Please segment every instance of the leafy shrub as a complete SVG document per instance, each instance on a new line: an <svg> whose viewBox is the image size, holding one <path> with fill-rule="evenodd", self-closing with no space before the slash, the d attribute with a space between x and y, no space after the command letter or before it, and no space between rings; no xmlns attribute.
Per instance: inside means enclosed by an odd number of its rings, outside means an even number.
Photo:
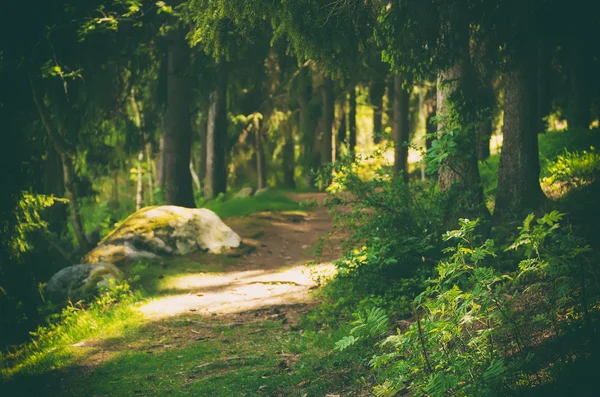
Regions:
<svg viewBox="0 0 600 397"><path fill-rule="evenodd" d="M532 387L542 384L543 380L538 374L542 369L547 373L559 374L564 358L572 356L567 351L553 352L555 360L533 360L536 343L538 351L547 339L556 339L568 332L575 332L581 327L592 332L592 302L597 302L600 291L596 283L596 269L586 255L590 250L568 227L561 228L559 223L563 215L555 211L534 221L533 214L526 218L516 240L508 249L524 257L515 272L503 275L491 266L499 253L490 239L484 241L475 233L479 221L460 220L460 229L445 233L444 240L455 244L444 250L448 258L439 262L436 277L429 280L427 288L413 302L413 321L408 328L384 339L380 344L387 351L371 359L371 365L382 373L383 381L374 390L376 395L392 396L404 391L414 395L444 396L449 395L473 396L506 395L511 388ZM340 350L348 348L369 334L380 335L387 318L381 310L372 309L360 318L356 328L335 346Z"/></svg>

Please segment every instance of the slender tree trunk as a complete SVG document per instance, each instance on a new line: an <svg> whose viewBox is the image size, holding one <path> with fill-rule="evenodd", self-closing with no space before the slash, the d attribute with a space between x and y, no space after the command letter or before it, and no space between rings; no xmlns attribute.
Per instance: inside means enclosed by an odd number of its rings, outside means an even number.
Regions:
<svg viewBox="0 0 600 397"><path fill-rule="evenodd" d="M188 77L190 62L190 49L187 43L182 29L178 28L169 34L168 60L167 97L167 106L164 118L164 170L165 200L167 204L193 208L195 207L192 184L192 179L189 167L191 152L192 133L190 117L191 93L191 83Z"/></svg>
<svg viewBox="0 0 600 397"><path fill-rule="evenodd" d="M156 184L159 188L163 189L165 185L165 148L164 125L164 120L163 122L163 127L159 139L159 152L157 160L157 164L155 168L157 169L156 178Z"/></svg>
<svg viewBox="0 0 600 397"><path fill-rule="evenodd" d="M551 110L551 67L552 57L551 48L547 42L541 38L537 51L537 133L545 133L547 128L547 124L544 118L547 117Z"/></svg>
<svg viewBox="0 0 600 397"><path fill-rule="evenodd" d="M428 151L431 147L434 139L433 136L437 133L437 129L438 125L435 123L433 121L436 116L437 104L437 89L434 87L427 95L428 110L426 117L426 132L428 136L426 139L426 148Z"/></svg>
<svg viewBox="0 0 600 397"><path fill-rule="evenodd" d="M541 189L539 180L540 170L537 131L537 108L535 103L536 89L536 71L535 62L527 55L532 53L525 48L520 57L515 60L513 69L506 74L504 80L504 109L503 142L499 166L498 179L498 184L494 214L494 218L499 219L520 215L520 211L537 209L545 197ZM536 49L533 45L527 49Z"/></svg>
<svg viewBox="0 0 600 397"><path fill-rule="evenodd" d="M136 210L140 210L143 206L143 199L144 195L143 188L143 170L142 165L144 157L144 153L141 149L138 155L137 170L137 178L136 201Z"/></svg>
<svg viewBox="0 0 600 397"><path fill-rule="evenodd" d="M196 173L193 161L191 160L190 159L189 168L192 179L197 191L201 191L202 187L199 175Z"/></svg>
<svg viewBox="0 0 600 397"><path fill-rule="evenodd" d="M388 122L387 127L393 130L394 106L394 90L395 92L394 86L395 74L391 74L387 76L386 83L387 107L385 110L387 117Z"/></svg>
<svg viewBox="0 0 600 397"><path fill-rule="evenodd" d="M267 180L266 171L266 163L264 151L263 136L263 132L259 120L255 118L254 123L254 129L256 138L255 141L256 158L257 164L257 188L262 189L266 187L266 178Z"/></svg>
<svg viewBox="0 0 600 397"><path fill-rule="evenodd" d="M154 204L154 182L155 170L154 163L152 160L152 144L148 141L147 133L145 136L145 147L147 167L148 195L147 193L149 206Z"/></svg>
<svg viewBox="0 0 600 397"><path fill-rule="evenodd" d="M295 126L290 122L288 125L284 127L284 134L283 161L283 172L284 186L290 188L296 188L295 179L295 163L294 134L294 130Z"/></svg>
<svg viewBox="0 0 600 397"><path fill-rule="evenodd" d="M569 50L569 84L568 101L567 120L569 129L579 128L580 129L589 129L591 108L591 92L589 84L588 62L589 62L587 53L581 42L577 42L573 38Z"/></svg>
<svg viewBox="0 0 600 397"><path fill-rule="evenodd" d="M207 156L207 119L204 115L200 120L199 127L200 148L199 159L199 175L201 186L204 187L206 182Z"/></svg>
<svg viewBox="0 0 600 397"><path fill-rule="evenodd" d="M227 184L226 156L227 138L227 105L226 100L228 81L228 73L224 64L218 67L216 86L210 95L210 108L208 114L208 118L206 142L206 170L204 196L208 200L216 197L221 193L225 193Z"/></svg>
<svg viewBox="0 0 600 397"><path fill-rule="evenodd" d="M347 137L347 126L345 106L345 100L341 100L343 101L338 102L338 114L339 120L335 143L336 160L341 160L341 151L342 145L345 141Z"/></svg>
<svg viewBox="0 0 600 397"><path fill-rule="evenodd" d="M349 100L348 123L348 146L349 152L353 159L355 156L355 152L357 140L357 130L356 117L357 113L356 92L356 87L353 87L349 93Z"/></svg>
<svg viewBox="0 0 600 397"><path fill-rule="evenodd" d="M393 107L393 115L392 134L394 142L394 151L395 155L394 164L394 173L401 175L404 180L408 181L407 163L408 155L409 125L408 112L409 114L409 99L410 93L402 87L403 81L403 76L396 74L394 78Z"/></svg>
<svg viewBox="0 0 600 397"><path fill-rule="evenodd" d="M91 246L86 236L82 218L81 216L78 198L74 183L75 175L75 170L73 162L73 154L68 150L67 146L59 132L53 124L45 105L38 96L33 80L30 75L30 82L33 99L38 111L39 116L51 142L61 159L63 172L63 181L67 197L69 201L69 215L71 224L73 228L80 252L86 252L90 250Z"/></svg>
<svg viewBox="0 0 600 397"><path fill-rule="evenodd" d="M490 119L482 122L477 131L477 136L478 146L477 153L479 161L484 161L488 159L490 155L490 143L492 132L492 120Z"/></svg>
<svg viewBox="0 0 600 397"><path fill-rule="evenodd" d="M305 181L308 186L314 186L315 181L313 171L320 165L318 160L319 154L315 149L316 127L317 119L315 116L312 102L313 98L312 79L309 68L305 68L297 78L299 85L298 102L300 106L300 129L302 134L303 150L303 164Z"/></svg>
<svg viewBox="0 0 600 397"><path fill-rule="evenodd" d="M385 81L374 79L371 82L369 92L371 106L373 107L373 142L377 144L382 140L380 135L383 131L382 119L383 113L383 98L385 91L386 86Z"/></svg>
<svg viewBox="0 0 600 397"><path fill-rule="evenodd" d="M325 77L323 83L322 91L323 113L323 133L321 145L321 164L328 164L332 162L332 133L334 121L334 108L333 85L333 81L330 79Z"/></svg>
<svg viewBox="0 0 600 397"><path fill-rule="evenodd" d="M139 210L144 206L143 200L144 196L143 187L143 168L144 150L141 149L138 155L137 170L136 209ZM144 124L139 105L137 101L135 87L131 88L130 98L134 116L134 122L138 130L141 145L144 146L145 137L143 132Z"/></svg>

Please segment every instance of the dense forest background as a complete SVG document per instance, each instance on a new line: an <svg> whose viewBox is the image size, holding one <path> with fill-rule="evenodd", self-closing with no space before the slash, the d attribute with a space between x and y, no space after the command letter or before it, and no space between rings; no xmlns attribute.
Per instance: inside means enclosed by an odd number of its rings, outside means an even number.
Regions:
<svg viewBox="0 0 600 397"><path fill-rule="evenodd" d="M2 9L13 20L2 27L0 53L0 121L4 137L0 153L0 346L8 350L29 340L29 334L59 309L44 299L43 284L60 269L76 263L119 223L140 208L158 204L211 208L227 202L243 187L270 192L264 202L281 200L290 191L327 191L338 226L348 232L346 257L337 263L340 273L328 299L337 302L312 315L333 318L351 309L366 309L361 329L339 341L337 348L344 351L379 333L382 322L412 318L407 340L388 340L397 351L372 360L374 368L387 368L378 393L397 392L410 383L414 393L473 395L535 384L543 374L531 363L536 344L544 339L561 348L538 360L546 370L575 351L596 348L599 287L597 283L598 205L600 82L600 46L594 6L585 1L531 0L338 1L192 0L182 1L12 2ZM409 361L427 374L428 385L417 384L415 372L396 363ZM431 333L443 330L438 348L424 339L423 326ZM477 353L456 346L470 339ZM481 367L458 370L470 360ZM396 359L404 347L411 358ZM509 278L519 282L506 287Z"/></svg>

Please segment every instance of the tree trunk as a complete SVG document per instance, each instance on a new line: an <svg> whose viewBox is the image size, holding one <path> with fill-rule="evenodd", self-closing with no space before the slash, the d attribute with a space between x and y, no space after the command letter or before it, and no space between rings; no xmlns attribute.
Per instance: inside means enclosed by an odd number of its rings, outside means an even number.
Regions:
<svg viewBox="0 0 600 397"><path fill-rule="evenodd" d="M165 185L165 148L164 125L164 120L163 123L163 131L161 131L159 139L159 150L156 167L157 171L156 176L156 185L161 189L163 189Z"/></svg>
<svg viewBox="0 0 600 397"><path fill-rule="evenodd" d="M348 149L351 156L354 160L357 140L357 132L356 117L357 113L356 92L356 87L353 87L349 93L349 100L348 123Z"/></svg>
<svg viewBox="0 0 600 397"><path fill-rule="evenodd" d="M294 125L290 123L284 127L284 134L283 161L283 182L285 187L292 188L296 188L295 179L295 165L294 132Z"/></svg>
<svg viewBox="0 0 600 397"><path fill-rule="evenodd" d="M433 136L437 133L437 129L438 125L432 121L436 117L437 103L437 91L435 87L427 93L427 97L426 101L428 105L427 104L426 127L426 131L427 135L429 135L426 139L426 148L428 151L431 147L434 139Z"/></svg>
<svg viewBox="0 0 600 397"><path fill-rule="evenodd" d="M313 173L319 165L319 154L315 149L316 127L317 119L315 116L312 102L313 98L312 79L309 68L305 68L298 77L299 85L298 101L300 108L300 129L302 134L303 150L303 164L305 181L308 186L314 186L315 181Z"/></svg>
<svg viewBox="0 0 600 397"><path fill-rule="evenodd" d="M255 141L256 158L257 174L257 189L262 189L266 187L266 164L264 151L263 138L263 132L261 128L260 122L256 117L254 121Z"/></svg>
<svg viewBox="0 0 600 397"><path fill-rule="evenodd" d="M199 176L200 182L202 187L204 187L206 182L206 173L207 165L206 167L207 159L207 121L205 115L200 119L199 126L200 151L199 156Z"/></svg>
<svg viewBox="0 0 600 397"><path fill-rule="evenodd" d="M374 79L371 82L369 91L370 101L371 105L373 109L373 142L377 144L381 142L381 135L380 135L383 131L382 119L383 113L383 97L385 93L386 86L385 81Z"/></svg>
<svg viewBox="0 0 600 397"><path fill-rule="evenodd" d="M208 118L206 142L206 170L204 196L207 199L212 199L216 197L220 194L226 192L227 181L226 158L227 136L227 105L226 100L228 81L228 72L225 65L218 66L216 86L210 95L210 106L208 114Z"/></svg>
<svg viewBox="0 0 600 397"><path fill-rule="evenodd" d="M567 120L569 129L579 128L580 129L589 129L591 113L591 98L588 74L588 63L587 54L581 42L576 42L572 40L569 50L569 84L568 101Z"/></svg>
<svg viewBox="0 0 600 397"><path fill-rule="evenodd" d="M401 176L406 181L408 181L407 163L408 155L409 125L408 113L409 111L409 99L410 93L402 87L403 79L401 75L395 74L394 79L393 104L393 112L392 135L394 142L394 151L395 155L394 162L394 173Z"/></svg>
<svg viewBox="0 0 600 397"><path fill-rule="evenodd" d="M146 135L146 141L145 145L147 168L148 192L147 197L148 195L148 201L149 205L154 205L154 174L155 176L154 167L154 163L152 160L152 144L148 140Z"/></svg>
<svg viewBox="0 0 600 397"><path fill-rule="evenodd" d="M190 117L191 91L191 85L188 75L190 63L190 49L187 43L182 29L178 28L169 34L168 58L167 97L167 106L164 118L164 174L165 200L167 204L193 208L195 207L192 184L192 179L189 167L191 154L192 132Z"/></svg>
<svg viewBox="0 0 600 397"><path fill-rule="evenodd" d="M488 217L489 213L484 203L477 158L477 134L475 128L467 126L452 126L460 129L458 136L454 140L456 147L456 152L448 157L438 170L438 187L441 192L448 192L452 197L451 201L453 207L449 210L447 215L453 218L469 216L481 216ZM467 60L463 60L438 75L437 94L437 114L442 119L438 123L438 133L444 134L446 129L445 122L449 114L451 104L448 100L456 90L474 83L469 80L475 77ZM457 219L452 219L453 223Z"/></svg>
<svg viewBox="0 0 600 397"><path fill-rule="evenodd" d="M542 37L538 46L537 53L537 133L545 133L547 128L547 124L544 118L547 117L551 110L551 67L552 57L551 48Z"/></svg>
<svg viewBox="0 0 600 397"><path fill-rule="evenodd" d="M477 155L479 161L484 161L488 159L490 155L490 143L492 132L492 120L488 119L483 121L477 130L477 138L478 144Z"/></svg>
<svg viewBox="0 0 600 397"><path fill-rule="evenodd" d="M143 171L142 164L144 157L144 153L141 149L138 155L137 170L137 178L136 201L136 210L140 210L144 205L143 200L144 195L143 192Z"/></svg>
<svg viewBox="0 0 600 397"><path fill-rule="evenodd" d="M526 50L520 58L516 60L514 67L504 77L504 110L503 143L499 165L498 180L494 217L498 219L520 215L520 211L537 209L544 199L544 195L541 189L539 181L540 170L537 131L537 108L535 103L536 87L536 70L535 63L526 55L530 53Z"/></svg>
<svg viewBox="0 0 600 397"><path fill-rule="evenodd" d="M333 83L331 79L325 77L323 83L322 91L323 113L323 133L321 145L321 163L326 165L332 162L332 132L334 120L334 106L333 87Z"/></svg>
<svg viewBox="0 0 600 397"><path fill-rule="evenodd" d="M341 151L342 145L345 141L347 137L347 126L345 106L345 100L343 100L338 103L338 114L339 120L337 132L335 141L335 153L336 151L335 159L340 161L341 157Z"/></svg>
<svg viewBox="0 0 600 397"><path fill-rule="evenodd" d="M30 75L30 81L33 99L39 114L41 120L50 140L61 159L63 172L63 181L67 197L69 201L68 205L70 221L78 244L79 251L83 253L87 252L91 249L91 245L87 239L81 215L76 189L74 184L75 174L75 170L73 162L73 154L68 150L67 146L62 137L53 124L45 104L40 101L33 80Z"/></svg>

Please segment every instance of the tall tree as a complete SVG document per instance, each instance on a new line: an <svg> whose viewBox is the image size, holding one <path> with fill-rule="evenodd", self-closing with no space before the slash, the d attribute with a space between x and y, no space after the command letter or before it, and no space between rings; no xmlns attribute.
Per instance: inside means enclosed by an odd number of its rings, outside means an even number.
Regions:
<svg viewBox="0 0 600 397"><path fill-rule="evenodd" d="M519 215L520 210L527 210L536 209L545 197L541 189L539 180L540 168L538 151L536 93L536 67L535 58L531 58L530 54L535 52L535 39L524 35L515 51L510 64L510 70L504 77L504 107L503 146L500 159L498 178L498 185L494 213L495 219Z"/></svg>
<svg viewBox="0 0 600 397"><path fill-rule="evenodd" d="M205 199L211 199L216 197L221 193L225 193L227 186L226 154L227 148L227 101L226 101L228 81L228 76L227 65L219 64L216 68L216 76L215 86L210 95L210 106L208 114L208 121L206 139L206 171L204 193Z"/></svg>
<svg viewBox="0 0 600 397"><path fill-rule="evenodd" d="M164 174L165 200L167 204L177 205L191 208L195 207L192 184L192 179L189 167L191 154L192 132L190 116L191 104L191 82L188 75L190 66L190 49L186 40L183 28L177 27L168 33L168 67L167 90L167 102L163 125L164 129Z"/></svg>
<svg viewBox="0 0 600 397"><path fill-rule="evenodd" d="M356 121L357 113L356 87L352 87L349 92L348 97L348 149L353 159L355 154L357 139L357 125Z"/></svg>
<svg viewBox="0 0 600 397"><path fill-rule="evenodd" d="M322 88L322 104L323 132L321 146L321 164L327 164L332 162L332 133L334 121L334 105L333 82L330 78L324 77Z"/></svg>
<svg viewBox="0 0 600 397"><path fill-rule="evenodd" d="M394 78L393 105L393 111L392 134L394 142L394 150L395 154L394 161L394 173L401 175L404 180L408 182L408 169L407 171L408 159L409 129L409 104L410 92L403 87L404 81L402 75L396 74Z"/></svg>

